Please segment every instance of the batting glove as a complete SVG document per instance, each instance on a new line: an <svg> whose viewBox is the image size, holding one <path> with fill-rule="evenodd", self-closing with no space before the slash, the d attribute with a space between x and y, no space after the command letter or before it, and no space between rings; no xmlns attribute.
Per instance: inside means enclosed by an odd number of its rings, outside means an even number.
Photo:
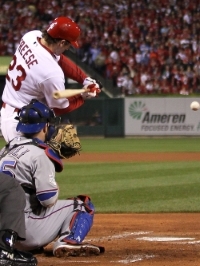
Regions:
<svg viewBox="0 0 200 266"><path fill-rule="evenodd" d="M88 90L89 88L89 91L87 91L81 94L84 99L89 98L93 98L97 96L101 91L100 89L96 87L96 84L91 84L83 87Z"/></svg>
<svg viewBox="0 0 200 266"><path fill-rule="evenodd" d="M83 83L84 87L86 85L95 84L97 88L101 89L103 87L100 81L96 79L89 77L85 78L85 79Z"/></svg>

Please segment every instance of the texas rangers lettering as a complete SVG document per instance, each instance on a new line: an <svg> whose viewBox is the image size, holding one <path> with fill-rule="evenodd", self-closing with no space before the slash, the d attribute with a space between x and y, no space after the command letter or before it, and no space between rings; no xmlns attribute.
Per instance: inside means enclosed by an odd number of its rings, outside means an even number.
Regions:
<svg viewBox="0 0 200 266"><path fill-rule="evenodd" d="M23 146L17 147L17 148L10 151L9 154L9 155L13 155L12 156L17 158L18 159L22 156L26 154L26 153L30 151L29 149L23 150L24 146L22 145Z"/></svg>

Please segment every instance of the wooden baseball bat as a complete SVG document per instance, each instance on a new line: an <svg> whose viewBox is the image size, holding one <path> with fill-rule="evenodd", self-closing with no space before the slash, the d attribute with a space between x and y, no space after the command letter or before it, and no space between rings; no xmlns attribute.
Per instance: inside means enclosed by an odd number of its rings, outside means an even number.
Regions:
<svg viewBox="0 0 200 266"><path fill-rule="evenodd" d="M53 98L58 99L64 98L68 98L74 96L85 92L89 92L91 90L86 88L88 87L86 86L81 89L67 89L63 91L57 91L53 92Z"/></svg>

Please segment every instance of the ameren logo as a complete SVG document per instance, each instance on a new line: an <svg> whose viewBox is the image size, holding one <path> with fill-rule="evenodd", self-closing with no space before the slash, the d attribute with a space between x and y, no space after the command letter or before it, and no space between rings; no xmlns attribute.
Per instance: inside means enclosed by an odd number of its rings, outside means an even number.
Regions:
<svg viewBox="0 0 200 266"><path fill-rule="evenodd" d="M144 116L142 120L142 123L183 123L185 122L186 116L185 114L150 114L150 113L146 107L146 105L140 101L139 102L135 102L131 104L129 108L129 112L133 119L141 120L143 112L144 114Z"/></svg>
<svg viewBox="0 0 200 266"><path fill-rule="evenodd" d="M145 104L140 101L136 101L129 105L129 113L132 118L136 120L140 120L141 124L140 125L140 131L164 131L162 132L171 131L193 131L194 129L194 125L187 125L185 124L186 118L186 114L179 114L175 113L163 114L155 113L151 114Z"/></svg>
<svg viewBox="0 0 200 266"><path fill-rule="evenodd" d="M129 113L133 119L135 119L140 120L143 113L143 112L147 111L146 105L140 101L137 101L133 102L131 105L130 103L129 109Z"/></svg>

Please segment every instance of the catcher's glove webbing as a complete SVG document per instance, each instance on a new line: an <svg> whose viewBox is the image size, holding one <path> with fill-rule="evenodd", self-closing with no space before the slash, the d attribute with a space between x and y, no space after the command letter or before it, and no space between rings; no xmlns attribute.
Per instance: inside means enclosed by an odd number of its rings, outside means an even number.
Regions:
<svg viewBox="0 0 200 266"><path fill-rule="evenodd" d="M81 147L80 141L78 136L76 130L72 124L64 124L66 125L61 125L57 126L55 131L51 138L47 144L55 151L57 152L60 157L60 158L64 159L65 158L69 158L76 155L77 154L79 154Z"/></svg>

